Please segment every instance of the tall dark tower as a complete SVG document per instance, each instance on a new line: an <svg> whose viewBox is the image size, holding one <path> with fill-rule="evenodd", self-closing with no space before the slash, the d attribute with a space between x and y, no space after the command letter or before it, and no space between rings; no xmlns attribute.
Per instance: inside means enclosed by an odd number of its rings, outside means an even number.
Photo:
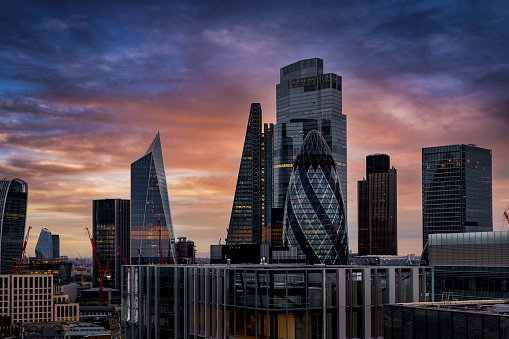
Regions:
<svg viewBox="0 0 509 339"><path fill-rule="evenodd" d="M112 279L105 279L104 286L113 288L120 289L121 285L121 267L124 263L118 251L119 247L128 264L131 258L130 251L130 201L122 199L93 200L93 236L101 263L103 269L108 263L108 275L112 275ZM100 276L96 262L94 260L93 270L94 284L96 284Z"/></svg>
<svg viewBox="0 0 509 339"><path fill-rule="evenodd" d="M4 179L0 181L0 260L0 274L7 274L12 273L11 267L11 263L18 263L21 253L25 231L25 226L27 206L28 190L28 186L26 182L20 179Z"/></svg>
<svg viewBox="0 0 509 339"><path fill-rule="evenodd" d="M228 245L243 244L258 244L266 242L272 202L272 130L273 126L265 124L263 134L261 129L262 111L259 103L253 103L251 106L242 155L227 237L226 241Z"/></svg>
<svg viewBox="0 0 509 339"><path fill-rule="evenodd" d="M312 130L317 130L322 134L334 158L341 182L346 214L347 196L347 133L346 116L342 112L342 77L333 73L324 73L323 59L318 58L312 58L295 62L280 69L280 83L276 85L276 123L274 127L274 200L273 207L284 208L290 178L297 153L307 134Z"/></svg>
<svg viewBox="0 0 509 339"><path fill-rule="evenodd" d="M429 234L440 233L485 232L493 230L492 200L492 150L471 145L452 145L422 148L422 198L423 246L425 246Z"/></svg>
<svg viewBox="0 0 509 339"><path fill-rule="evenodd" d="M390 157L385 154L375 154L366 156L366 179L358 182L358 213L359 235L358 249L359 255L397 255L397 176L395 167L390 168Z"/></svg>

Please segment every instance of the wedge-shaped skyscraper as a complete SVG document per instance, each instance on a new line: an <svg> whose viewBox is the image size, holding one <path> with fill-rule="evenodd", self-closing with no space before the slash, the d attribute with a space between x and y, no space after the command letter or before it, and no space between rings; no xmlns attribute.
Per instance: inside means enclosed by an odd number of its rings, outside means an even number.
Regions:
<svg viewBox="0 0 509 339"><path fill-rule="evenodd" d="M151 264L156 264L160 262L160 255L164 257L164 262L175 263L174 236L169 203L159 131L144 156L131 164L131 255L132 259L131 263L135 265L140 263Z"/></svg>
<svg viewBox="0 0 509 339"><path fill-rule="evenodd" d="M11 264L19 261L23 244L27 206L28 186L26 182L20 179L4 179L0 181L0 274L6 274L11 273Z"/></svg>
<svg viewBox="0 0 509 339"><path fill-rule="evenodd" d="M263 134L261 129L262 117L261 105L254 102L251 107L240 166L227 237L227 244L231 245L244 244L258 244L267 242L268 232L268 225L270 221L270 215L272 204L272 138L273 124L265 125Z"/></svg>
<svg viewBox="0 0 509 339"><path fill-rule="evenodd" d="M326 141L318 131L314 130L307 134L296 156L291 174L285 206L283 237L288 246L297 247L304 253L309 264L321 264L344 265L348 263L348 241L346 223L346 216L341 189L341 184L335 162Z"/></svg>
<svg viewBox="0 0 509 339"><path fill-rule="evenodd" d="M53 250L52 235L50 231L46 228L42 228L36 246L35 250L36 258L39 259L49 259L53 258Z"/></svg>

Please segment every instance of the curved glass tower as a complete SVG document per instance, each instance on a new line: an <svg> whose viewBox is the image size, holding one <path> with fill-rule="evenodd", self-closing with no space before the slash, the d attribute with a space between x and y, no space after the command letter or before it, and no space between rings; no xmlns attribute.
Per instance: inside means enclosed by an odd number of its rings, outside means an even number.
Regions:
<svg viewBox="0 0 509 339"><path fill-rule="evenodd" d="M35 249L36 258L39 259L49 259L53 258L53 252L52 235L51 233L48 229L44 228L42 229L41 230L40 235L37 243Z"/></svg>
<svg viewBox="0 0 509 339"><path fill-rule="evenodd" d="M334 160L330 150L323 136L318 131L314 130L307 134L298 152L294 162L289 184L285 207L283 233L283 238L287 245L298 248L304 253L309 264L347 265L348 261L348 241L346 225L346 216L341 189L341 184Z"/></svg>
<svg viewBox="0 0 509 339"><path fill-rule="evenodd" d="M11 263L18 262L21 254L25 229L26 212L27 208L28 186L26 182L20 179L4 179L0 181L0 271L1 275L11 273Z"/></svg>
<svg viewBox="0 0 509 339"><path fill-rule="evenodd" d="M158 132L144 156L131 164L131 259L131 264L135 265L140 263L151 264L159 264L159 241L160 241L164 262L175 262L174 237L163 160L159 132Z"/></svg>

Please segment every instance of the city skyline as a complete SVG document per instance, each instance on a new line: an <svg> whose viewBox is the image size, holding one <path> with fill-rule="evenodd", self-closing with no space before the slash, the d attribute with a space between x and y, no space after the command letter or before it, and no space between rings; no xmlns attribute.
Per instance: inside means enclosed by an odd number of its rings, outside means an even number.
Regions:
<svg viewBox="0 0 509 339"><path fill-rule="evenodd" d="M324 60L327 70L342 76L344 113L348 118L348 232L351 250L357 248L356 182L364 175L364 162L366 154L389 153L398 170L398 253L415 253L422 246L421 151L423 147L470 143L493 150L493 215L494 231L504 227L502 212L509 203L509 161L507 153L509 119L506 88L509 83L509 63L507 59L507 4L495 2L465 4L461 2L410 4L395 3L337 4L325 1L322 5L258 2L254 4L173 3L153 2L145 6L129 3L107 2L53 6L42 3L23 1L2 4L0 36L4 46L0 53L0 178L20 178L30 185L26 225L33 227L26 254L33 256L38 232L44 227L61 236L61 255L93 255L84 227L92 225L91 200L130 197L130 163L146 150L146 144L159 129L164 142L163 149L175 237L186 236L194 241L200 254L226 236L245 133L246 106L259 101L264 109L264 122L275 123L275 88L279 80L279 68L299 60L317 57ZM304 13L316 19L313 25L301 25L295 20Z"/></svg>

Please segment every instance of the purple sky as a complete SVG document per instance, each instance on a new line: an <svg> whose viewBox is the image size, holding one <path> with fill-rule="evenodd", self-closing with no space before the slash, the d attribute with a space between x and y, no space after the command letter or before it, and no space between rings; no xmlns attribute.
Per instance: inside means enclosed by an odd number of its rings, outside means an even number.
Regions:
<svg viewBox="0 0 509 339"><path fill-rule="evenodd" d="M493 150L493 198L494 230L503 229L502 213L509 201L509 3L498 1L429 1L425 2L333 1L249 1L158 1L154 2L124 1L2 1L0 7L0 177L25 179L29 185L28 224L34 226L27 253L32 256L42 226L61 236L61 252L67 256L92 255L85 227L90 226L92 199L130 198L130 163L142 156L159 129L161 136L175 236L187 236L196 242L198 252L208 252L210 244L226 236L246 125L251 102L261 102L265 122L275 122L275 86L279 81L279 68L304 58L318 57L324 59L324 71L343 75L343 113L348 116L348 224L351 249L357 250L356 181L363 178L366 154L387 153L398 170L398 216L399 254L421 253L421 147L469 142Z"/></svg>

